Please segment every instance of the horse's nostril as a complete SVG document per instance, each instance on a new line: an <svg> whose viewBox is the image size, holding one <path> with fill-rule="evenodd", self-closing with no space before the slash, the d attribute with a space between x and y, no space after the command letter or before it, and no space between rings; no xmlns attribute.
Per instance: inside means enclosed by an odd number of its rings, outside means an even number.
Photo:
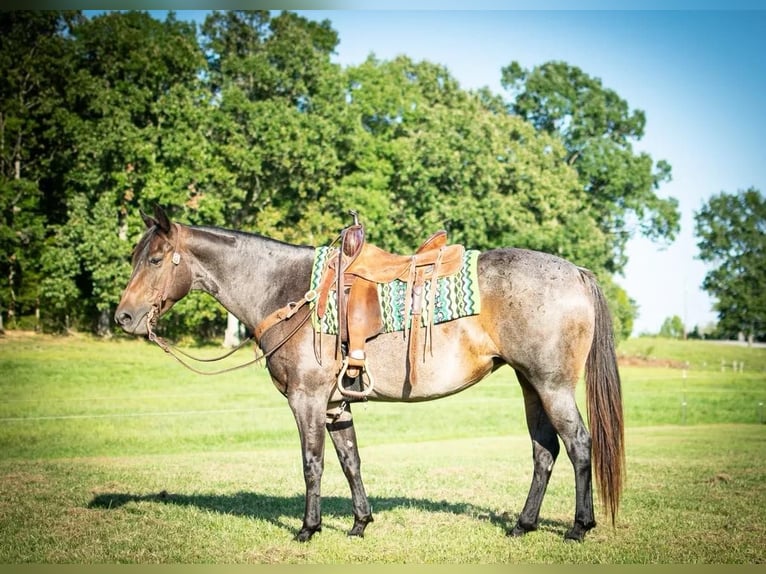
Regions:
<svg viewBox="0 0 766 574"><path fill-rule="evenodd" d="M129 313L125 312L120 312L115 315L115 321L119 324L124 326L130 324L132 321L132 317Z"/></svg>

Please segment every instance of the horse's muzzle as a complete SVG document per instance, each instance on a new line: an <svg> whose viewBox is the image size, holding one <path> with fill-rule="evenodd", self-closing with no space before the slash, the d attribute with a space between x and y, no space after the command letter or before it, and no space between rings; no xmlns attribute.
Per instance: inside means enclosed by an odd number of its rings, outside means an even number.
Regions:
<svg viewBox="0 0 766 574"><path fill-rule="evenodd" d="M116 323L127 333L135 335L148 335L148 326L147 322L148 310L146 311L141 310L137 312L125 309L117 308L114 318Z"/></svg>

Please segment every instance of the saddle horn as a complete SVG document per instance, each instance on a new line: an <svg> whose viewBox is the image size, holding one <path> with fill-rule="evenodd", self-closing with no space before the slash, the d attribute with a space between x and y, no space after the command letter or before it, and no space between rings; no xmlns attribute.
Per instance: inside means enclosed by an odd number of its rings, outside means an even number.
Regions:
<svg viewBox="0 0 766 574"><path fill-rule="evenodd" d="M358 255L365 241L365 234L363 226L360 224L358 214L354 209L349 211L354 220L353 224L344 229L342 233L342 250L345 255L353 259Z"/></svg>

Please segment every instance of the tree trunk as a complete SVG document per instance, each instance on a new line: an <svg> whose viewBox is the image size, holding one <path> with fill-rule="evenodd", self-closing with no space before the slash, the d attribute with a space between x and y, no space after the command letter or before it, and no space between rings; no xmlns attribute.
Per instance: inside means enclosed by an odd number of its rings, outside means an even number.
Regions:
<svg viewBox="0 0 766 574"><path fill-rule="evenodd" d="M111 320L111 311L107 308L101 311L99 315L96 331L99 336L106 338L112 337Z"/></svg>
<svg viewBox="0 0 766 574"><path fill-rule="evenodd" d="M227 317L227 325L225 333L223 345L228 348L236 347L240 342L240 324L238 319L232 314L228 312Z"/></svg>
<svg viewBox="0 0 766 574"><path fill-rule="evenodd" d="M8 281L10 298L9 305L7 309L8 316L9 328L13 329L17 325L14 325L15 314L16 304L15 306L16 300L14 287L15 273L15 265L16 257L13 253L9 258L10 263L9 268Z"/></svg>

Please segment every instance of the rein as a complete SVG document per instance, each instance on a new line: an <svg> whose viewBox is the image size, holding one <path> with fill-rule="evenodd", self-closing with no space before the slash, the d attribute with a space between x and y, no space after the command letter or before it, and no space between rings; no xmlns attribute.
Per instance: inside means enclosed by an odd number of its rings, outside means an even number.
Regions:
<svg viewBox="0 0 766 574"><path fill-rule="evenodd" d="M182 355L196 362L213 362L225 359L243 347L255 337L252 335L228 352L216 358L197 358L171 344L153 331L158 318L160 307L156 304L151 307L146 319L148 334L148 339L156 344L175 359L182 365L193 372L203 375L215 375L222 374L247 367L269 357L290 339L307 321L312 313L307 313L290 332L285 335L276 345L267 352L261 351L260 355L245 363L216 371L202 371L185 362L178 354ZM293 317L299 309L316 298L315 292L309 291L300 302L291 302L268 316L258 325L255 331L260 339L263 334L276 325Z"/></svg>
<svg viewBox="0 0 766 574"><path fill-rule="evenodd" d="M148 339L156 344L185 367L195 373L203 375L215 375L222 374L247 367L269 357L295 335L298 331L309 319L311 312L307 313L275 346L268 351L261 351L260 355L245 363L238 365L214 371L202 371L187 363L179 354L197 362L213 362L225 359L233 354L254 338L260 340L263 334L278 324L291 318L304 306L316 300L318 293L314 290L310 290L297 302L291 302L270 314L257 325L253 334L224 355L214 358L197 358L185 352L168 342L154 331L162 306L168 295L168 291L175 278L175 272L181 260L181 255L175 248L171 260L173 264L171 273L167 278L158 293L157 300L152 306L146 318Z"/></svg>

